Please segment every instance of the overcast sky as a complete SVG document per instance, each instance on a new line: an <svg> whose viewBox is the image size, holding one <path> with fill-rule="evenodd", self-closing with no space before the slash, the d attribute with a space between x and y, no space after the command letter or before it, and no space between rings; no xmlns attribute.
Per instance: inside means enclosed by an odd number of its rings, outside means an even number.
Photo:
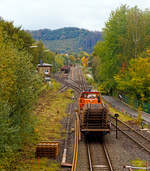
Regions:
<svg viewBox="0 0 150 171"><path fill-rule="evenodd" d="M10 21L14 21L15 26L22 26L23 29L27 29L34 30L41 29L45 28L54 29L65 27L77 27L95 31L101 31L109 17L112 10L114 10L122 4L126 4L132 7L136 5L143 10L146 8L150 9L150 0L0 0L0 16L4 19Z"/></svg>

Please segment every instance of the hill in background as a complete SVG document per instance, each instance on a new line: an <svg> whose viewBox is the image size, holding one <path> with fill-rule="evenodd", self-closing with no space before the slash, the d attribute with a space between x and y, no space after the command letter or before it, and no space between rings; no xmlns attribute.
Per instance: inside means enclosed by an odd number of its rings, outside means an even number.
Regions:
<svg viewBox="0 0 150 171"><path fill-rule="evenodd" d="M46 47L53 51L60 53L64 53L75 52L77 53L81 51L85 51L89 53L90 53L93 51L93 47L96 43L97 41L102 40L101 32L99 32L95 31L95 32L77 28L73 27L65 27L67 28L55 29L57 30L44 29L33 31L29 31L32 35L35 40L42 40Z"/></svg>

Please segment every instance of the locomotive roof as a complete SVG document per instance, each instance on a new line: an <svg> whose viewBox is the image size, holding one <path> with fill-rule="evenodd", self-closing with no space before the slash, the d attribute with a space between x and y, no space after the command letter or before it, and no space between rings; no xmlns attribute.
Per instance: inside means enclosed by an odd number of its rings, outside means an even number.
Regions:
<svg viewBox="0 0 150 171"><path fill-rule="evenodd" d="M81 94L100 94L100 92L88 91L83 91L85 92L81 92Z"/></svg>

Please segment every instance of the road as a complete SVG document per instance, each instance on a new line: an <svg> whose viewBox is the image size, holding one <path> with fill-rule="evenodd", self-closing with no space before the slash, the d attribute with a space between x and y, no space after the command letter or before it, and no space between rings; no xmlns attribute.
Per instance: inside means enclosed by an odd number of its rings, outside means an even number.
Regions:
<svg viewBox="0 0 150 171"><path fill-rule="evenodd" d="M126 113L133 117L137 117L138 113L135 109L133 109L128 105L121 101L115 97L109 96L103 96L104 100L110 104L115 108L124 113ZM146 124L147 123L149 126L150 124L150 114L143 112L142 113L142 118Z"/></svg>

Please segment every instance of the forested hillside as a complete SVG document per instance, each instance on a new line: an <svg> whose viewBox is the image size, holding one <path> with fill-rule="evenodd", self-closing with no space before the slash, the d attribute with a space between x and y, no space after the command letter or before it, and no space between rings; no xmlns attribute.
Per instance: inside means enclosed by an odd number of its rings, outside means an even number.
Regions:
<svg viewBox="0 0 150 171"><path fill-rule="evenodd" d="M33 31L29 31L32 35L35 40L42 40L45 45L51 50L59 53L76 52L85 51L89 53L91 53L93 49L93 47L96 43L97 41L102 40L101 33L102 32L94 32L83 29L81 29L73 27L67 27L69 28L64 28L55 30L45 29Z"/></svg>

